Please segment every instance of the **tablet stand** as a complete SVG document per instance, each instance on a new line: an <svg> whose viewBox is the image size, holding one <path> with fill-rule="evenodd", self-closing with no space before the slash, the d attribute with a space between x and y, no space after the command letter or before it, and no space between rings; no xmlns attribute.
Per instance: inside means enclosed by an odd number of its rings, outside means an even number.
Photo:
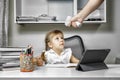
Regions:
<svg viewBox="0 0 120 80"><path fill-rule="evenodd" d="M81 71L90 71L95 70L108 69L107 65L103 62L99 62L101 63L92 63L80 64L77 65L76 70Z"/></svg>

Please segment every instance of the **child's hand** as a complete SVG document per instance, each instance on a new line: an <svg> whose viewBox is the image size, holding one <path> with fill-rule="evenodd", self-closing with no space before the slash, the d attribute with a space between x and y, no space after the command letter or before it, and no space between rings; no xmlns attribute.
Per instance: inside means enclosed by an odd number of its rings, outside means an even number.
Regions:
<svg viewBox="0 0 120 80"><path fill-rule="evenodd" d="M41 59L43 58L37 57L37 66L43 66L44 61Z"/></svg>

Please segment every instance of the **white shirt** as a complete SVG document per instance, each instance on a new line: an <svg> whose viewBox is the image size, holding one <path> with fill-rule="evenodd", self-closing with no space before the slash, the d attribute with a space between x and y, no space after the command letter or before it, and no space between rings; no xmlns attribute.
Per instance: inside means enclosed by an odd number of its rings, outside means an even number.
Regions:
<svg viewBox="0 0 120 80"><path fill-rule="evenodd" d="M69 48L65 49L63 52L62 51L60 55L59 55L54 51L51 49L45 52L45 55L47 64L65 64L70 63L70 59L72 54L72 52L71 48Z"/></svg>

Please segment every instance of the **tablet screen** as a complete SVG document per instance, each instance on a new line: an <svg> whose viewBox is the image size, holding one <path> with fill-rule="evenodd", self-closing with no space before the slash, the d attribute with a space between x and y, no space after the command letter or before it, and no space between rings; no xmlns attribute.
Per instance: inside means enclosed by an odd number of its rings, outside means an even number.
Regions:
<svg viewBox="0 0 120 80"><path fill-rule="evenodd" d="M95 49L93 50L86 50L83 55L81 61L80 59L80 64L93 63L105 62L103 61L105 60L107 56L110 51L110 49Z"/></svg>

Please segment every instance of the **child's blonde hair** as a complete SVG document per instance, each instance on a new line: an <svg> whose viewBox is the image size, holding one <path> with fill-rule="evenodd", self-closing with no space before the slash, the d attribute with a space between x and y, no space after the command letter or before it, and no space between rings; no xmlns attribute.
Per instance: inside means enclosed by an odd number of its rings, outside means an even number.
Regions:
<svg viewBox="0 0 120 80"><path fill-rule="evenodd" d="M63 32L59 30L53 30L51 31L46 34L45 41L45 51L43 53L42 51L41 58L45 61L46 61L45 58L44 54L45 52L46 51L51 47L48 46L48 42L50 42L50 41L53 37L54 36L58 34L62 34L63 38L64 37Z"/></svg>

